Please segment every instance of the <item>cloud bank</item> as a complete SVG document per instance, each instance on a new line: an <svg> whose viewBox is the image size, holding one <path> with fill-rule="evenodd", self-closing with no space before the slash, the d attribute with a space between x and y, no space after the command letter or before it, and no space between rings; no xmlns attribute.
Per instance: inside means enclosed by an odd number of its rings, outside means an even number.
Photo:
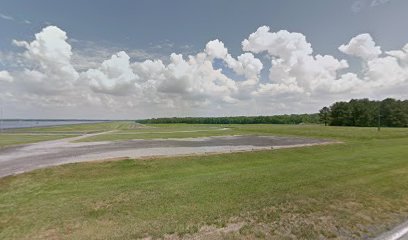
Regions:
<svg viewBox="0 0 408 240"><path fill-rule="evenodd" d="M350 72L348 61L329 55L315 54L311 45L303 34L284 30L275 32L266 26L261 26L242 41L242 53L234 57L220 39L211 40L196 54L185 56L181 54L172 53L167 60L157 59L149 59L142 61L133 61L129 52L119 51L109 58L85 68L77 66L74 61L77 57L68 40L67 33L56 26L48 26L35 35L32 41L13 40L13 44L22 50L18 53L13 55L19 66L12 69L0 69L0 99L16 106L16 111L23 111L29 108L38 108L43 110L46 117L70 117L68 116L51 116L52 112L81 115L89 114L83 117L125 118L136 118L164 116L208 115L272 114L298 112L315 112L321 107L333 101L355 97L406 97L404 89L408 89L408 44L399 50L383 51L368 33L360 34L339 47L339 51L349 56L360 59L362 68L360 72ZM90 116L91 112L98 113Z"/></svg>

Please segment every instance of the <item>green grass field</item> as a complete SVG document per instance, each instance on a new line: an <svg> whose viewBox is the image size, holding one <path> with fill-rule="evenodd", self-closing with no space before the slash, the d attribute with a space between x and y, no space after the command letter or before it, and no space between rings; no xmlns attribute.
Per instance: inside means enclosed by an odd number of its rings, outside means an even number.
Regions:
<svg viewBox="0 0 408 240"><path fill-rule="evenodd" d="M60 135L39 135L19 134L14 134L0 133L0 148L10 146L25 144L32 143L49 140L54 140L69 137L73 137L76 135L70 135L66 134Z"/></svg>
<svg viewBox="0 0 408 240"><path fill-rule="evenodd" d="M0 179L0 239L133 239L145 237L181 236L190 237L234 239L238 238L307 239L331 238L356 239L374 236L408 218L408 129L382 129L380 133L373 128L352 128L299 125L295 126L281 125L245 125L215 126L153 125L145 129L128 129L129 135L147 139L156 134L150 132L181 131L188 129L230 128L231 130L175 133L172 137L225 134L287 135L337 139L345 143L340 144L267 151L144 160L129 160L109 162L69 164ZM114 133L109 140L128 139ZM121 126L119 132L124 132L130 126Z"/></svg>
<svg viewBox="0 0 408 240"><path fill-rule="evenodd" d="M147 128L128 130L119 130L109 133L101 135L84 138L78 141L83 142L108 141L117 141L134 139L138 139L177 138L202 137L216 136L233 135L242 134L242 132L236 130L231 128L225 128L221 126L216 127L209 125L204 125L200 126L196 125L190 126L186 124L180 124L180 126L158 125L147 125L151 128Z"/></svg>
<svg viewBox="0 0 408 240"><path fill-rule="evenodd" d="M85 142L100 141L115 141L135 139L170 138L196 137L200 137L224 135L231 135L235 133L229 129L225 129L221 126L207 125L199 125L177 124L173 125L165 124L150 126L142 126L129 121L113 121L115 122L94 123L55 126L32 128L10 129L0 134L0 147L33 143L48 140L54 140L68 137L72 137L92 133L96 133L112 131L111 133L86 138L81 140Z"/></svg>
<svg viewBox="0 0 408 240"><path fill-rule="evenodd" d="M116 122L97 123L89 124L76 124L72 125L52 126L48 127L26 128L4 130L4 132L0 133L0 148L3 147L18 145L32 143L49 140L53 140L81 135L88 133L94 133L115 130L128 129L130 130L134 125L132 122L118 121Z"/></svg>
<svg viewBox="0 0 408 240"><path fill-rule="evenodd" d="M18 133L75 133L83 133L81 134L99 132L113 130L130 129L134 126L134 122L124 121L115 121L113 122L92 123L76 124L71 124L55 126L24 128L6 130L7 132Z"/></svg>
<svg viewBox="0 0 408 240"><path fill-rule="evenodd" d="M392 138L400 138L408 137L408 132L406 129L390 128L384 128L379 132L374 128L342 127L325 127L318 125L271 125L265 124L243 125L236 124L228 125L216 125L162 124L152 124L150 125L144 125L148 128L130 129L120 129L111 133L85 138L80 140L81 142L104 141L117 141L135 139L175 138L198 137L220 136L231 135L263 135L292 136L298 136L320 138L329 138L341 140L354 141L368 140L375 138L381 139Z"/></svg>

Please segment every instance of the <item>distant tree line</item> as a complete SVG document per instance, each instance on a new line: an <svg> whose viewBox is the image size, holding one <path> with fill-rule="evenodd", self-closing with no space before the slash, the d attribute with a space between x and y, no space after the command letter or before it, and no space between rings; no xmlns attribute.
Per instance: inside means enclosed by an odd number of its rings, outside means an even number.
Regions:
<svg viewBox="0 0 408 240"><path fill-rule="evenodd" d="M329 107L325 107L320 110L319 115L320 121L326 125L339 126L349 126L372 127L376 126L391 127L408 127L408 100L399 100L388 98L381 101L375 101L367 99L353 99L348 102L336 102Z"/></svg>
<svg viewBox="0 0 408 240"><path fill-rule="evenodd" d="M136 122L144 124L186 123L189 124L303 124L315 124L322 123L333 126L349 126L372 127L380 126L385 127L408 127L408 100L403 101L390 98L380 101L375 101L367 99L353 99L348 102L337 102L328 107L322 108L319 113L311 114L296 114L284 115L262 116L245 116L223 117L185 117L157 118L138 120Z"/></svg>
<svg viewBox="0 0 408 240"><path fill-rule="evenodd" d="M288 124L315 123L315 124L319 123L319 114L317 113L315 114L295 114L285 115L263 116L245 116L223 117L184 117L162 118L157 118L140 120L136 120L136 122L144 124L152 123L150 124L175 123L200 124Z"/></svg>

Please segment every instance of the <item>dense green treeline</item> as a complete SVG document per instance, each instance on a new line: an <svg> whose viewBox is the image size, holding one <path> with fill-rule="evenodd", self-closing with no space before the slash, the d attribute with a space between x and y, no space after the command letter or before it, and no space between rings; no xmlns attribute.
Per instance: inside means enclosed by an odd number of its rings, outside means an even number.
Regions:
<svg viewBox="0 0 408 240"><path fill-rule="evenodd" d="M150 123L158 124L159 123L177 123L200 124L263 124L289 124L312 123L319 123L319 116L316 112L316 114L296 114L286 115L264 116L246 116L224 117L187 117L181 118L177 117L169 118L157 118L141 120L137 120L136 122L145 124Z"/></svg>
<svg viewBox="0 0 408 240"><path fill-rule="evenodd" d="M408 127L408 100L403 101L390 98L381 101L377 101L366 99L353 99L348 102L337 102L328 107L322 108L319 113L313 114L295 114L285 115L263 116L245 116L223 117L184 117L162 118L158 118L139 120L135 122L146 124L182 123L193 124L299 124L304 123L311 124L324 123L325 125L340 126L348 126L371 127L377 126L390 127Z"/></svg>
<svg viewBox="0 0 408 240"><path fill-rule="evenodd" d="M325 107L321 109L319 114L321 122L325 123L326 125L339 126L350 126L371 127L375 126L394 127L408 127L408 100L403 101L390 98L380 101L375 101L367 99L353 99L348 102L336 102L329 107Z"/></svg>

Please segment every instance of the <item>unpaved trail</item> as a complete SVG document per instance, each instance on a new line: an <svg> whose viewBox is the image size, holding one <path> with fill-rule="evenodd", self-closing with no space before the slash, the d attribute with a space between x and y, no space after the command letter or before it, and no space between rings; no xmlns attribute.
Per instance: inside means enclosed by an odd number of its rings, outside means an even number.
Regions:
<svg viewBox="0 0 408 240"><path fill-rule="evenodd" d="M102 134L112 133L116 130L106 132L90 134L80 136L25 145L0 149L0 177L16 174L40 168L68 163L130 157L128 158L138 158L158 156L169 156L199 154L212 153L220 153L240 151L262 150L264 149L308 146L320 144L334 143L333 141L320 139L285 137L263 136L229 136L194 138L172 139L136 140L109 142L73 142L81 139Z"/></svg>

